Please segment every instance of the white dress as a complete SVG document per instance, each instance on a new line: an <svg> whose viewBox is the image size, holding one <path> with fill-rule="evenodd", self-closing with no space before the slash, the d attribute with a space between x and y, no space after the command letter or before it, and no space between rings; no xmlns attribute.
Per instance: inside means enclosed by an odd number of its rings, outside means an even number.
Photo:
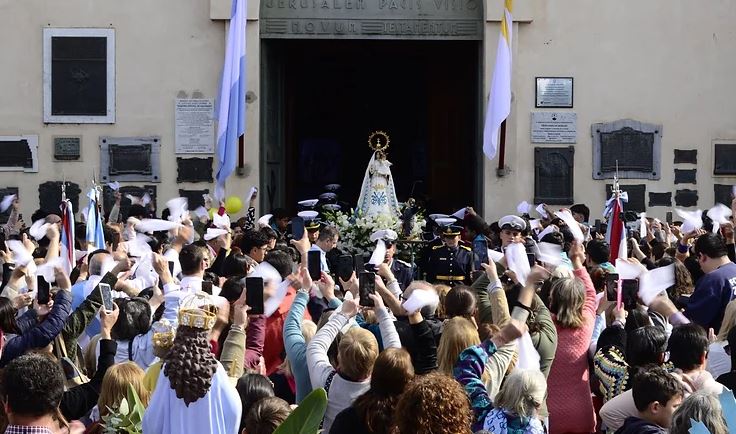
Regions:
<svg viewBox="0 0 736 434"><path fill-rule="evenodd" d="M363 216L374 216L384 214L398 216L400 212L390 167L391 163L385 159L377 159L374 152L368 165L364 178L357 208Z"/></svg>
<svg viewBox="0 0 736 434"><path fill-rule="evenodd" d="M192 403L187 407L182 399L177 398L176 393L171 387L162 367L155 390L143 418L143 434L201 434L205 433L220 434L238 434L242 410L241 401L236 389L230 382L227 374L222 365L218 362L217 370L213 377L210 389L205 396Z"/></svg>

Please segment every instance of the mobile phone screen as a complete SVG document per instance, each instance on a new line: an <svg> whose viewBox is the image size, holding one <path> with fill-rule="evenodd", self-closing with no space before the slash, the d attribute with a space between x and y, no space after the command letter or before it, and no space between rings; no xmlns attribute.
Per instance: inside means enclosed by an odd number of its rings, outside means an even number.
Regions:
<svg viewBox="0 0 736 434"><path fill-rule="evenodd" d="M39 304L48 304L50 300L50 286L43 276L39 275L37 277L37 289L38 293L37 296L37 300Z"/></svg>
<svg viewBox="0 0 736 434"><path fill-rule="evenodd" d="M359 295L360 299L359 303L361 306L372 307L374 306L374 302L368 295L375 293L375 274L371 272L364 272L366 271L360 273L359 278Z"/></svg>
<svg viewBox="0 0 736 434"><path fill-rule="evenodd" d="M365 261L363 256L361 255L354 255L353 260L354 258L354 270L358 276L360 273L366 271L365 266Z"/></svg>
<svg viewBox="0 0 736 434"><path fill-rule="evenodd" d="M618 301L618 285L619 275L615 273L607 273L605 282L606 298L607 301Z"/></svg>
<svg viewBox="0 0 736 434"><path fill-rule="evenodd" d="M264 285L262 277L246 277L246 302L250 309L249 314L257 314L259 315L264 313Z"/></svg>
<svg viewBox="0 0 736 434"><path fill-rule="evenodd" d="M622 298L624 306L626 310L631 310L635 308L637 303L639 283L637 279L626 279L622 281Z"/></svg>
<svg viewBox="0 0 736 434"><path fill-rule="evenodd" d="M168 261L168 265L169 271L172 277L174 274L174 268L175 264L174 261Z"/></svg>
<svg viewBox="0 0 736 434"><path fill-rule="evenodd" d="M101 283L99 285L103 306L107 312L111 312L114 310L112 297L111 288L109 284Z"/></svg>
<svg viewBox="0 0 736 434"><path fill-rule="evenodd" d="M527 256L530 267L533 267L536 263L536 257L534 253L527 253Z"/></svg>
<svg viewBox="0 0 736 434"><path fill-rule="evenodd" d="M307 261L308 269L310 276L313 281L319 280L321 277L321 251L309 251L308 254Z"/></svg>
<svg viewBox="0 0 736 434"><path fill-rule="evenodd" d="M336 273L337 273L338 277L344 281L348 281L353 273L353 257L349 255L342 255L338 257Z"/></svg>
<svg viewBox="0 0 736 434"><path fill-rule="evenodd" d="M305 229L304 226L304 220L298 216L291 219L292 235L294 240L299 240L303 238Z"/></svg>
<svg viewBox="0 0 736 434"><path fill-rule="evenodd" d="M211 281L202 281L201 290L206 293L212 296L213 284Z"/></svg>

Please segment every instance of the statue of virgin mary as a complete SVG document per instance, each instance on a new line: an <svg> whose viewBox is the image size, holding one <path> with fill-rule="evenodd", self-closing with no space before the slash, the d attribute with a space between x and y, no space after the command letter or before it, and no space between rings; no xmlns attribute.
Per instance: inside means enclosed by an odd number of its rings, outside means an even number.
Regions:
<svg viewBox="0 0 736 434"><path fill-rule="evenodd" d="M357 208L362 216L375 216L383 214L392 215L398 217L400 214L399 206L390 167L391 163L386 158L385 150L388 148L389 140L388 136L382 132L375 132L368 138L369 146L375 151L372 156L367 167L362 185L360 196L358 201ZM384 137L384 143L381 143L381 137Z"/></svg>

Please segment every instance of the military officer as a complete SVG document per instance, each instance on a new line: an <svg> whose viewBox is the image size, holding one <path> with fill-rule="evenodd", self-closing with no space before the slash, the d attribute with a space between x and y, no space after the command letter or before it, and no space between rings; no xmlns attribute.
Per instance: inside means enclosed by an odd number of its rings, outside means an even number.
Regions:
<svg viewBox="0 0 736 434"><path fill-rule="evenodd" d="M471 274L474 270L475 256L470 247L460 244L461 227L456 225L447 225L442 230L442 245L433 247L428 259L427 279L432 283L445 284L451 286L462 284L470 285L471 281Z"/></svg>

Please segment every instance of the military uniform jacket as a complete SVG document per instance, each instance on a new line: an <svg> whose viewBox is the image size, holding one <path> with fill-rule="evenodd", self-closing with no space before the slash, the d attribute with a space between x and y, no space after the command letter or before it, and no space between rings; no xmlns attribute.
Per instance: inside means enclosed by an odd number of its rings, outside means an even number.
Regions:
<svg viewBox="0 0 736 434"><path fill-rule="evenodd" d="M444 284L452 286L459 284L464 284L469 285L471 282L471 272L473 271L475 255L472 252L471 248L461 245L454 249L443 245L433 247L428 262L427 277L430 283L435 283Z"/></svg>
<svg viewBox="0 0 736 434"><path fill-rule="evenodd" d="M395 258L393 258L391 265L391 269L392 273L398 282L403 293L413 280L413 270L410 264Z"/></svg>

